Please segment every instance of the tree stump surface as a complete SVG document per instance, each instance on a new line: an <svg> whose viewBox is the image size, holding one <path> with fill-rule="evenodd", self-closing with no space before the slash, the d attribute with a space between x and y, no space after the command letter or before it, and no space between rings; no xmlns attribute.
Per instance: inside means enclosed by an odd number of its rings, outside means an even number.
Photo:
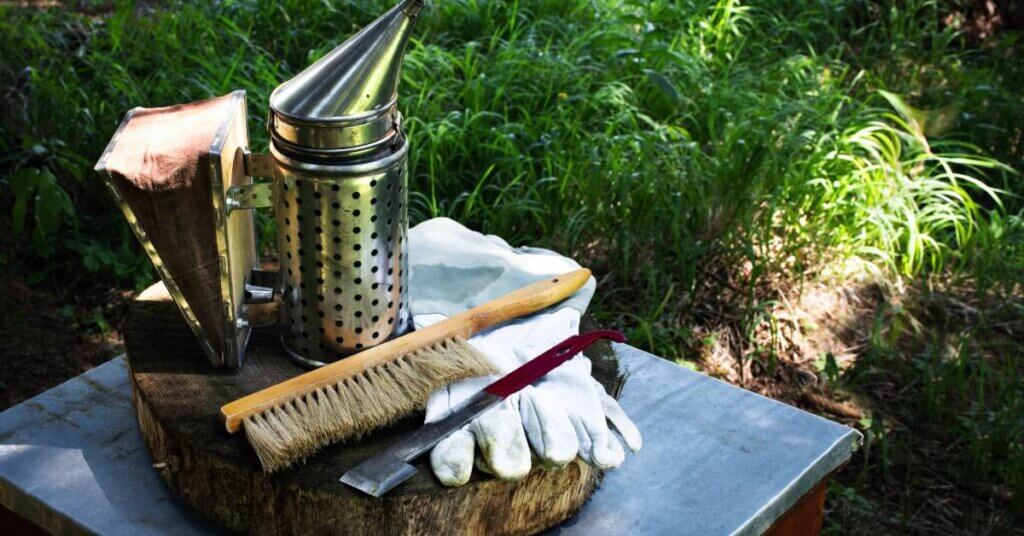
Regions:
<svg viewBox="0 0 1024 536"><path fill-rule="evenodd" d="M422 413L358 442L329 446L302 464L273 475L264 474L243 433L227 434L217 414L222 404L300 373L304 370L290 362L279 345L276 325L255 329L242 369L236 373L214 370L160 282L146 290L131 306L125 336L133 397L140 428L154 460L154 467L177 495L203 515L232 530L266 534L531 534L556 525L573 515L592 494L602 474L577 460L561 471L534 470L520 482L501 482L475 469L471 483L454 489L441 486L431 473L427 455L414 462L419 473L381 499L369 497L338 481L342 473L422 423ZM616 397L622 383L614 354L605 342L587 351L594 364L594 375ZM260 316L273 319L273 311L268 306Z"/></svg>

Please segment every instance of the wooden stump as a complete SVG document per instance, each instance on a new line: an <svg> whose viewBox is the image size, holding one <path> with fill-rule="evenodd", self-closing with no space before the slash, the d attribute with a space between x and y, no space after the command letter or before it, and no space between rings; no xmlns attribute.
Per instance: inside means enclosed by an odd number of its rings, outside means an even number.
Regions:
<svg viewBox="0 0 1024 536"><path fill-rule="evenodd" d="M470 484L456 488L444 488L434 479L425 456L416 462L419 473L382 499L368 497L339 482L343 472L423 421L420 414L360 442L330 446L301 465L274 475L264 475L243 434L228 435L217 417L218 408L226 402L302 372L286 358L277 341L276 326L255 329L243 368L236 373L213 370L161 283L145 291L131 307L125 334L133 398L141 430L158 470L171 489L203 515L233 530L270 534L530 534L553 526L573 515L593 492L602 474L577 460L562 471L535 470L519 482L500 482L476 470ZM615 357L606 345L588 353L594 362L595 376L614 394L620 386Z"/></svg>

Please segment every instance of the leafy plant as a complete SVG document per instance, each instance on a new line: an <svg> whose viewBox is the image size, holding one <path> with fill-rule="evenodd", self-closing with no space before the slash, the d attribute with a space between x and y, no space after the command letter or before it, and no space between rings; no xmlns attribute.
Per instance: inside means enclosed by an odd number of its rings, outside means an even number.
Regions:
<svg viewBox="0 0 1024 536"><path fill-rule="evenodd" d="M38 241L54 235L59 229L63 218L74 218L75 214L70 199L53 174L48 169L23 168L13 174L8 181L15 198L11 218L11 230L19 235L25 227L30 202L34 208L32 212L35 221L32 227L32 237Z"/></svg>

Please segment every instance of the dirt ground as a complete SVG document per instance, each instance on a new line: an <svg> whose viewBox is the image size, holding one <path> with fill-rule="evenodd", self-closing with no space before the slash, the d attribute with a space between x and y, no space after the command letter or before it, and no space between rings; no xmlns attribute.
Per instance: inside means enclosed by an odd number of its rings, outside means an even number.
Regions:
<svg viewBox="0 0 1024 536"><path fill-rule="evenodd" d="M132 294L124 291L100 291L66 300L52 292L30 288L16 280L6 277L0 285L0 411L46 390L114 357L124 350L119 328Z"/></svg>

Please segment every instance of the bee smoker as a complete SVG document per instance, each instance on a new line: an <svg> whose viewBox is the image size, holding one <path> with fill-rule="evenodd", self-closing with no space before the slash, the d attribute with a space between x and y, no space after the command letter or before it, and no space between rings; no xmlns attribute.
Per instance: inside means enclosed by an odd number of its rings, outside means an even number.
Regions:
<svg viewBox="0 0 1024 536"><path fill-rule="evenodd" d="M134 109L126 115L97 166L211 362L220 367L239 368L249 339L251 306L279 298L278 317L282 345L292 359L307 367L319 366L380 343L409 329L407 255L408 142L402 130L397 98L401 62L414 22L423 6L423 0L404 0L271 93L269 105L270 156L250 153L245 122L245 93L240 91L208 101L157 109ZM252 209L274 207L280 271L273 273L259 270ZM150 162L185 162L173 170L154 169Z"/></svg>
<svg viewBox="0 0 1024 536"><path fill-rule="evenodd" d="M405 291L407 279L407 161L408 143L402 130L396 92L402 56L413 22L423 4L405 1L292 79L278 87L270 97L271 154L274 160L274 199L283 285L279 313L284 347L293 358L307 365L318 365L384 341L393 333L404 331L408 314Z"/></svg>

